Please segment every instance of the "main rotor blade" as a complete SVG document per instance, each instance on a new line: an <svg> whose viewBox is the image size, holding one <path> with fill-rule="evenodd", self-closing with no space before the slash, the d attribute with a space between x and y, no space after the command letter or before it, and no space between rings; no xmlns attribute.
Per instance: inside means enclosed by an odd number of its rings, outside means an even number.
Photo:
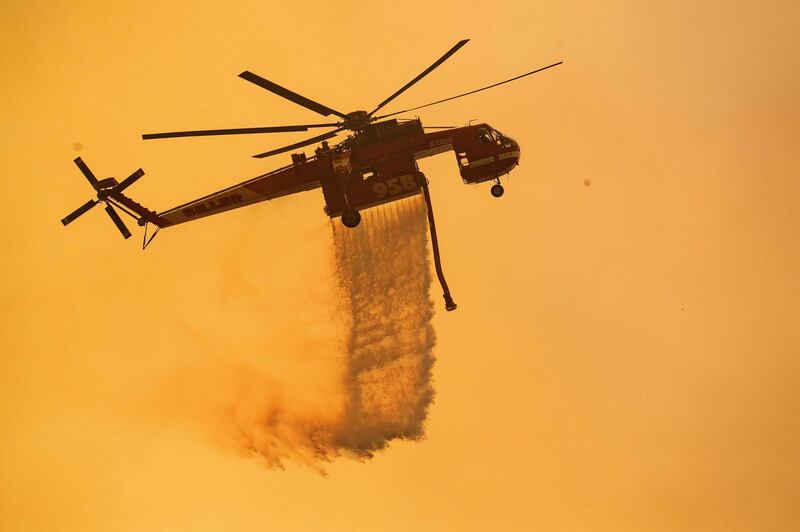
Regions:
<svg viewBox="0 0 800 532"><path fill-rule="evenodd" d="M564 61L561 61L535 70L510 79L458 95L423 105L407 109L393 113L376 117L375 120L378 120L399 114L412 111L431 106L472 94L498 86L507 83L511 82L536 73L562 64Z"/></svg>
<svg viewBox="0 0 800 532"><path fill-rule="evenodd" d="M325 116L332 114L339 116L344 119L348 118L346 114L339 112L278 85L249 71L245 71L239 74L240 77L306 108Z"/></svg>
<svg viewBox="0 0 800 532"><path fill-rule="evenodd" d="M469 41L469 39L461 40L447 52L442 57L396 92L378 105L369 115L371 117L376 112L410 87L440 65Z"/></svg>
<svg viewBox="0 0 800 532"><path fill-rule="evenodd" d="M78 157L73 161L78 167L90 183L93 188L98 189L98 181L91 171L81 158L82 157Z"/></svg>
<svg viewBox="0 0 800 532"><path fill-rule="evenodd" d="M203 130L157 133L149 134L142 134L144 140L167 138L204 136L246 134L269 133L282 132L305 131L310 128L327 127L334 127L340 124L336 123L330 123L326 124L313 124L281 126L258 127L225 129Z"/></svg>
<svg viewBox="0 0 800 532"><path fill-rule="evenodd" d="M125 239L130 238L131 234L120 217L111 205L106 205L105 209L107 213L114 223Z"/></svg>
<svg viewBox="0 0 800 532"><path fill-rule="evenodd" d="M293 144L280 148L259 154L252 156L255 158L263 158L288 151L320 142L336 136L340 132L345 128L339 128L331 132L321 135Z"/></svg>
<svg viewBox="0 0 800 532"><path fill-rule="evenodd" d="M65 226L67 225L86 212L92 208L97 202L96 200L90 200L84 204L61 220L62 224Z"/></svg>
<svg viewBox="0 0 800 532"><path fill-rule="evenodd" d="M127 188L135 182L146 173L140 168L133 173L119 184L113 188L112 193L121 192Z"/></svg>

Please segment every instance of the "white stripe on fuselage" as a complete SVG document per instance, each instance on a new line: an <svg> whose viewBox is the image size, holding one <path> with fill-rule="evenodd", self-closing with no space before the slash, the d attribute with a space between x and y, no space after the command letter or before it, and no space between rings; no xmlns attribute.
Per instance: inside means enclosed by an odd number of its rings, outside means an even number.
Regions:
<svg viewBox="0 0 800 532"><path fill-rule="evenodd" d="M452 143L448 144L442 144L425 150L419 151L414 154L415 159L419 159L439 154L453 149Z"/></svg>
<svg viewBox="0 0 800 532"><path fill-rule="evenodd" d="M475 160L476 161L470 161L466 166L469 168L474 168L486 165L495 162L506 159L515 157L519 157L521 151L512 151L498 154L498 155Z"/></svg>

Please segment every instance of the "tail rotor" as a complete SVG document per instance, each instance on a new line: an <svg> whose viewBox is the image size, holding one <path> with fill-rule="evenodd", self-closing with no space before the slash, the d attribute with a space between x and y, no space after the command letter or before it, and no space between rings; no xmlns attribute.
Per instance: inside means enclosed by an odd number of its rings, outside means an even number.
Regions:
<svg viewBox="0 0 800 532"><path fill-rule="evenodd" d="M77 157L74 161L97 194L97 199L91 199L61 220L63 226L67 225L93 208L97 204L102 202L106 204L105 209L106 213L125 239L132 235L113 206L125 209L113 201L114 194L119 194L144 175L144 171L140 168L120 183L114 177L98 180L81 158Z"/></svg>

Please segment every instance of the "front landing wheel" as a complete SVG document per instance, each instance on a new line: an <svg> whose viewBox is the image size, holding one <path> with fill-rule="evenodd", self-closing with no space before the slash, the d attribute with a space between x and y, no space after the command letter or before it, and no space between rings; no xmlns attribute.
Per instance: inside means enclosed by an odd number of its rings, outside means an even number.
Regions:
<svg viewBox="0 0 800 532"><path fill-rule="evenodd" d="M361 214L356 210L351 211L347 211L342 214L341 218L343 225L349 228L354 228L360 224L361 218Z"/></svg>
<svg viewBox="0 0 800 532"><path fill-rule="evenodd" d="M491 187L491 193L493 197L498 198L504 195L504 187L500 184L496 184Z"/></svg>

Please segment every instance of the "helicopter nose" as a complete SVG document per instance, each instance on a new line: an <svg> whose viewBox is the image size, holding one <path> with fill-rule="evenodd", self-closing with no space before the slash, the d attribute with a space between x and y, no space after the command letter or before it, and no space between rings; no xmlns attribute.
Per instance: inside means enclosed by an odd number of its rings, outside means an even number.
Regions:
<svg viewBox="0 0 800 532"><path fill-rule="evenodd" d="M511 149L509 153L513 162L514 163L512 167L519 165L520 155L521 157L521 150L519 144L513 139L509 138L511 146Z"/></svg>

